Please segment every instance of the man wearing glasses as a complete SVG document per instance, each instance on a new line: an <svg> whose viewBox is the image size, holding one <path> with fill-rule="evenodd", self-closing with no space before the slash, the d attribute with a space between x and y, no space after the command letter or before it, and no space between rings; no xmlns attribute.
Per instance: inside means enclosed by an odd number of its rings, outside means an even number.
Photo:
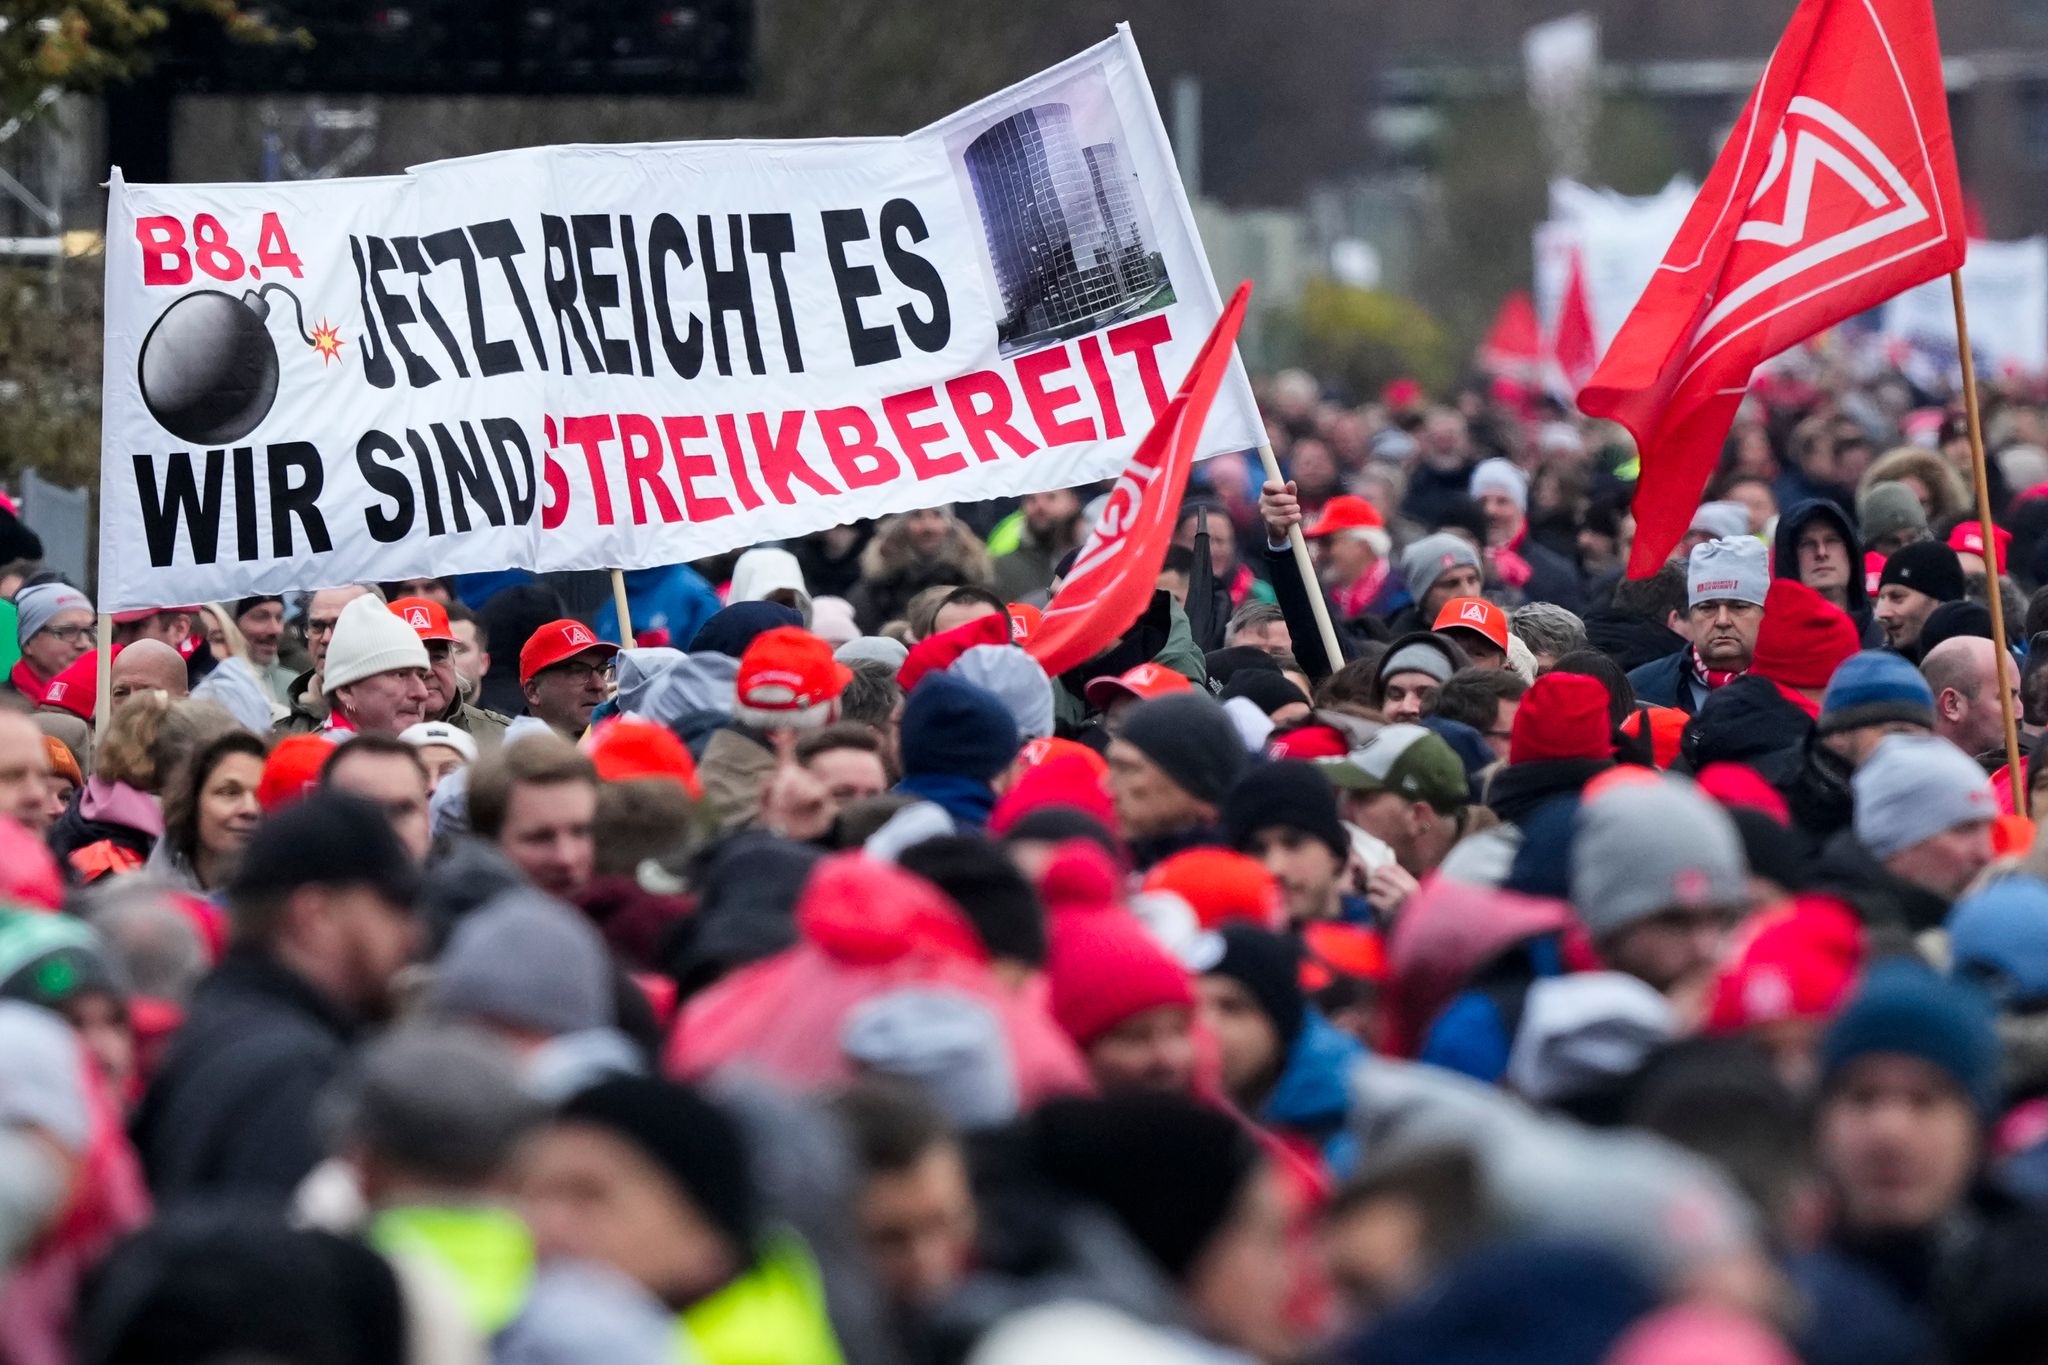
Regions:
<svg viewBox="0 0 2048 1365"><path fill-rule="evenodd" d="M31 705L40 705L51 682L62 671L93 648L96 613L93 603L84 593L64 582L49 581L22 588L14 597L21 657L7 677L7 686Z"/></svg>
<svg viewBox="0 0 2048 1365"><path fill-rule="evenodd" d="M588 726L592 712L609 697L611 663L619 647L596 637L588 626L569 618L543 624L526 642L520 653L520 681L529 714L542 720L571 741L578 739Z"/></svg>
<svg viewBox="0 0 2048 1365"><path fill-rule="evenodd" d="M366 585L348 585L315 591L308 600L306 611L306 640L313 667L293 680L287 690L290 713L276 728L281 733L311 732L322 728L331 709L324 678L327 655L342 611L355 599L377 593Z"/></svg>

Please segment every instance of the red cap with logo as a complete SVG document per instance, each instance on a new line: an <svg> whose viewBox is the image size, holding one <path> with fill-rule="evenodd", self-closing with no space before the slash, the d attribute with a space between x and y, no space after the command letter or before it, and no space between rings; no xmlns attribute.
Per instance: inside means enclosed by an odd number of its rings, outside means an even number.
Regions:
<svg viewBox="0 0 2048 1365"><path fill-rule="evenodd" d="M598 638L589 627L574 619L563 619L544 624L527 640L520 652L520 680L523 686L540 672L586 652L599 651L608 659L618 653L619 646Z"/></svg>
<svg viewBox="0 0 2048 1365"><path fill-rule="evenodd" d="M1157 663L1148 662L1137 666L1117 677L1095 679L1086 686L1085 693L1087 702L1100 709L1106 709L1110 702L1122 695L1144 700L1193 690L1193 685L1185 676Z"/></svg>
<svg viewBox="0 0 2048 1365"><path fill-rule="evenodd" d="M1440 632L1455 628L1476 632L1503 652L1508 649L1509 627L1507 616L1499 606L1483 598L1464 597L1451 599L1441 609L1432 627L1433 631Z"/></svg>
<svg viewBox="0 0 2048 1365"><path fill-rule="evenodd" d="M1350 530L1384 528L1384 520L1378 509L1366 499L1353 495L1340 495L1330 499L1324 506L1321 514L1314 523L1303 530L1303 536L1314 538Z"/></svg>
<svg viewBox="0 0 2048 1365"><path fill-rule="evenodd" d="M1007 603L1011 642L1021 647L1027 645L1042 621L1043 613L1040 608L1024 603Z"/></svg>
<svg viewBox="0 0 2048 1365"><path fill-rule="evenodd" d="M1982 530L1979 522L1973 520L1960 523L1951 530L1947 543L1949 547L1961 553L1969 553L1984 558ZM2013 532L1994 524L1993 532L1996 549L1996 572L2005 573L2008 550Z"/></svg>
<svg viewBox="0 0 2048 1365"><path fill-rule="evenodd" d="M391 611L405 621L423 642L457 642L445 606L430 599L414 597L394 600L389 605Z"/></svg>
<svg viewBox="0 0 2048 1365"><path fill-rule="evenodd" d="M831 703L839 697L852 677L851 670L835 659L831 647L819 637L797 626L781 626L762 633L746 648L737 671L735 718L769 729L819 728L831 719Z"/></svg>

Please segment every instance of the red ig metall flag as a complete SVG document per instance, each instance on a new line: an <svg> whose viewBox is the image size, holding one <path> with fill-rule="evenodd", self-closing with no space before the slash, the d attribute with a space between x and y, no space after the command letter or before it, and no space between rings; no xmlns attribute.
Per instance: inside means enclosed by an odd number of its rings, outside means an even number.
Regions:
<svg viewBox="0 0 2048 1365"><path fill-rule="evenodd" d="M1141 616L1154 593L1206 418L1221 381L1228 372L1251 285L1240 284L1212 330L1182 384L1140 444L1109 495L1105 507L1026 648L1050 676L1056 676L1109 648Z"/></svg>
<svg viewBox="0 0 2048 1365"><path fill-rule="evenodd" d="M1583 413L1616 419L1636 436L1641 463L1630 577L1648 576L1667 560L1687 528L1757 364L1894 294L1960 267L1965 254L1965 227L1931 0L1802 0L1676 239L1577 401Z"/></svg>

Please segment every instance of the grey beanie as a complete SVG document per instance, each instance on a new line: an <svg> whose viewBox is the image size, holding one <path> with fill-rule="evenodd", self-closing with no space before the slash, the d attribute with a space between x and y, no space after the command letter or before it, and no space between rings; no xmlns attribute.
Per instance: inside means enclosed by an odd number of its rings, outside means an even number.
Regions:
<svg viewBox="0 0 2048 1365"><path fill-rule="evenodd" d="M1402 553L1400 561L1403 576L1414 598L1419 602L1446 570L1459 566L1480 568L1479 553L1469 541L1453 533L1440 532L1419 538Z"/></svg>
<svg viewBox="0 0 2048 1365"><path fill-rule="evenodd" d="M66 610L77 609L94 612L93 604L86 594L66 583L53 581L36 584L19 590L14 599L18 620L18 642L24 645L36 635L48 627L57 615Z"/></svg>
<svg viewBox="0 0 2048 1365"><path fill-rule="evenodd" d="M1140 751L1190 796L1211 805L1219 805L1227 792L1243 776L1251 760L1233 722L1217 702L1201 693L1177 693L1137 703L1119 717L1114 734Z"/></svg>
<svg viewBox="0 0 2048 1365"><path fill-rule="evenodd" d="M1895 734L1884 738L1852 779L1855 838L1880 860L1962 825L1994 819L2000 811L1984 769L1949 741L1933 735Z"/></svg>
<svg viewBox="0 0 2048 1365"><path fill-rule="evenodd" d="M1453 661L1444 650L1423 642L1418 641L1402 647L1387 655L1377 671L1377 675L1382 681L1400 672L1418 672L1430 676L1440 685L1447 683L1455 670Z"/></svg>
<svg viewBox="0 0 2048 1365"><path fill-rule="evenodd" d="M433 1015L497 1023L550 1036L607 1026L614 1016L609 955L595 927L569 906L534 889L506 891L461 921L438 960L426 1001Z"/></svg>
<svg viewBox="0 0 2048 1365"><path fill-rule="evenodd" d="M1669 909L1741 906L1748 896L1746 862L1739 834L1726 811L1684 779L1668 777L1654 783L1633 783L1611 790L1584 805L1577 816L1571 854L1571 898L1578 915L1596 940Z"/></svg>
<svg viewBox="0 0 2048 1365"><path fill-rule="evenodd" d="M1015 645L977 645L963 652L946 671L993 694L1005 705L1016 721L1021 738L1028 739L1051 737L1054 726L1054 702L1051 681L1032 657Z"/></svg>
<svg viewBox="0 0 2048 1365"><path fill-rule="evenodd" d="M1859 534L1865 545L1905 531L1927 532L1928 528L1926 512L1917 495L1904 482L1886 481L1872 484L1859 495L1856 506Z"/></svg>
<svg viewBox="0 0 2048 1365"><path fill-rule="evenodd" d="M873 661L883 663L893 670L899 669L908 657L908 647L899 641L882 636L860 636L838 647L834 654L835 660L846 665L859 661Z"/></svg>
<svg viewBox="0 0 2048 1365"><path fill-rule="evenodd" d="M1707 531L1715 538L1735 538L1750 535L1750 521L1748 509L1744 504L1734 501L1722 500L1701 503L1691 518L1689 529Z"/></svg>
<svg viewBox="0 0 2048 1365"><path fill-rule="evenodd" d="M1002 1025L989 1005L965 994L934 989L904 988L879 995L852 1012L842 1026L841 1047L848 1059L867 1069L916 1082L957 1127L964 1130L993 1128L1017 1116L1020 1098Z"/></svg>
<svg viewBox="0 0 2048 1365"><path fill-rule="evenodd" d="M439 1181L482 1182L497 1174L520 1140L545 1117L545 1108L523 1089L519 1071L507 1046L481 1031L459 1027L420 1026L399 1029L369 1046L357 1067L323 1100L323 1116L332 1147L359 1147L417 1177Z"/></svg>

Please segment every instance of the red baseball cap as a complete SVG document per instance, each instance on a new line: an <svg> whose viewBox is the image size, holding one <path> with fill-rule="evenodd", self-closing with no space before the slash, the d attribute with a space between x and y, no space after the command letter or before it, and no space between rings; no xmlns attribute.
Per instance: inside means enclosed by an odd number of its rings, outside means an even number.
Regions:
<svg viewBox="0 0 2048 1365"><path fill-rule="evenodd" d="M702 789L696 765L686 746L666 726L631 716L619 716L602 722L588 734L583 745L603 781L663 780L678 783L692 798L702 798Z"/></svg>
<svg viewBox="0 0 2048 1365"><path fill-rule="evenodd" d="M853 677L851 670L834 658L831 647L819 637L797 626L781 626L762 633L746 648L737 670L735 718L769 728L816 728L829 721L829 704L841 694Z"/></svg>
<svg viewBox="0 0 2048 1365"><path fill-rule="evenodd" d="M1027 644L1040 625L1044 613L1040 608L1023 603L1008 603L1007 608L1012 643L1022 646Z"/></svg>
<svg viewBox="0 0 2048 1365"><path fill-rule="evenodd" d="M1321 514L1315 522L1303 530L1303 536L1313 538L1350 530L1384 528L1384 520L1378 509L1366 499L1353 495L1340 495L1330 499L1324 506Z"/></svg>
<svg viewBox="0 0 2048 1365"><path fill-rule="evenodd" d="M526 642L520 651L520 680L523 686L541 671L587 652L599 651L608 659L618 653L619 646L598 638L589 627L574 619L561 619L542 625Z"/></svg>
<svg viewBox="0 0 2048 1365"><path fill-rule="evenodd" d="M411 597L393 600L388 608L406 622L423 642L457 642L445 606L426 598Z"/></svg>
<svg viewBox="0 0 2048 1365"><path fill-rule="evenodd" d="M1097 777L1106 780L1108 776L1108 765L1103 755L1083 744L1065 739L1048 737L1027 740L1020 750L1017 762L1020 772L1031 770L1063 757L1075 758L1087 765Z"/></svg>
<svg viewBox="0 0 2048 1365"><path fill-rule="evenodd" d="M1464 597L1448 600L1440 611L1432 627L1435 632L1457 629L1469 630L1483 637L1504 653L1508 650L1509 628L1506 613L1497 605L1483 598Z"/></svg>
<svg viewBox="0 0 2048 1365"><path fill-rule="evenodd" d="M1185 676L1160 664L1148 662L1137 666L1117 677L1095 679L1086 686L1085 695L1087 703L1104 710L1120 693L1142 701L1177 693L1192 691L1194 686Z"/></svg>
<svg viewBox="0 0 2048 1365"><path fill-rule="evenodd" d="M1969 553L1985 558L1981 525L1975 520L1960 523L1951 530L1947 543L1949 547L1961 553ZM1994 524L1993 531L1996 548L1996 572L2005 573L2008 548L2012 539L2012 532Z"/></svg>
<svg viewBox="0 0 2048 1365"><path fill-rule="evenodd" d="M1353 746L1343 733L1326 724L1310 723L1271 737L1267 747L1268 757L1280 759L1313 760L1320 758L1343 758Z"/></svg>

